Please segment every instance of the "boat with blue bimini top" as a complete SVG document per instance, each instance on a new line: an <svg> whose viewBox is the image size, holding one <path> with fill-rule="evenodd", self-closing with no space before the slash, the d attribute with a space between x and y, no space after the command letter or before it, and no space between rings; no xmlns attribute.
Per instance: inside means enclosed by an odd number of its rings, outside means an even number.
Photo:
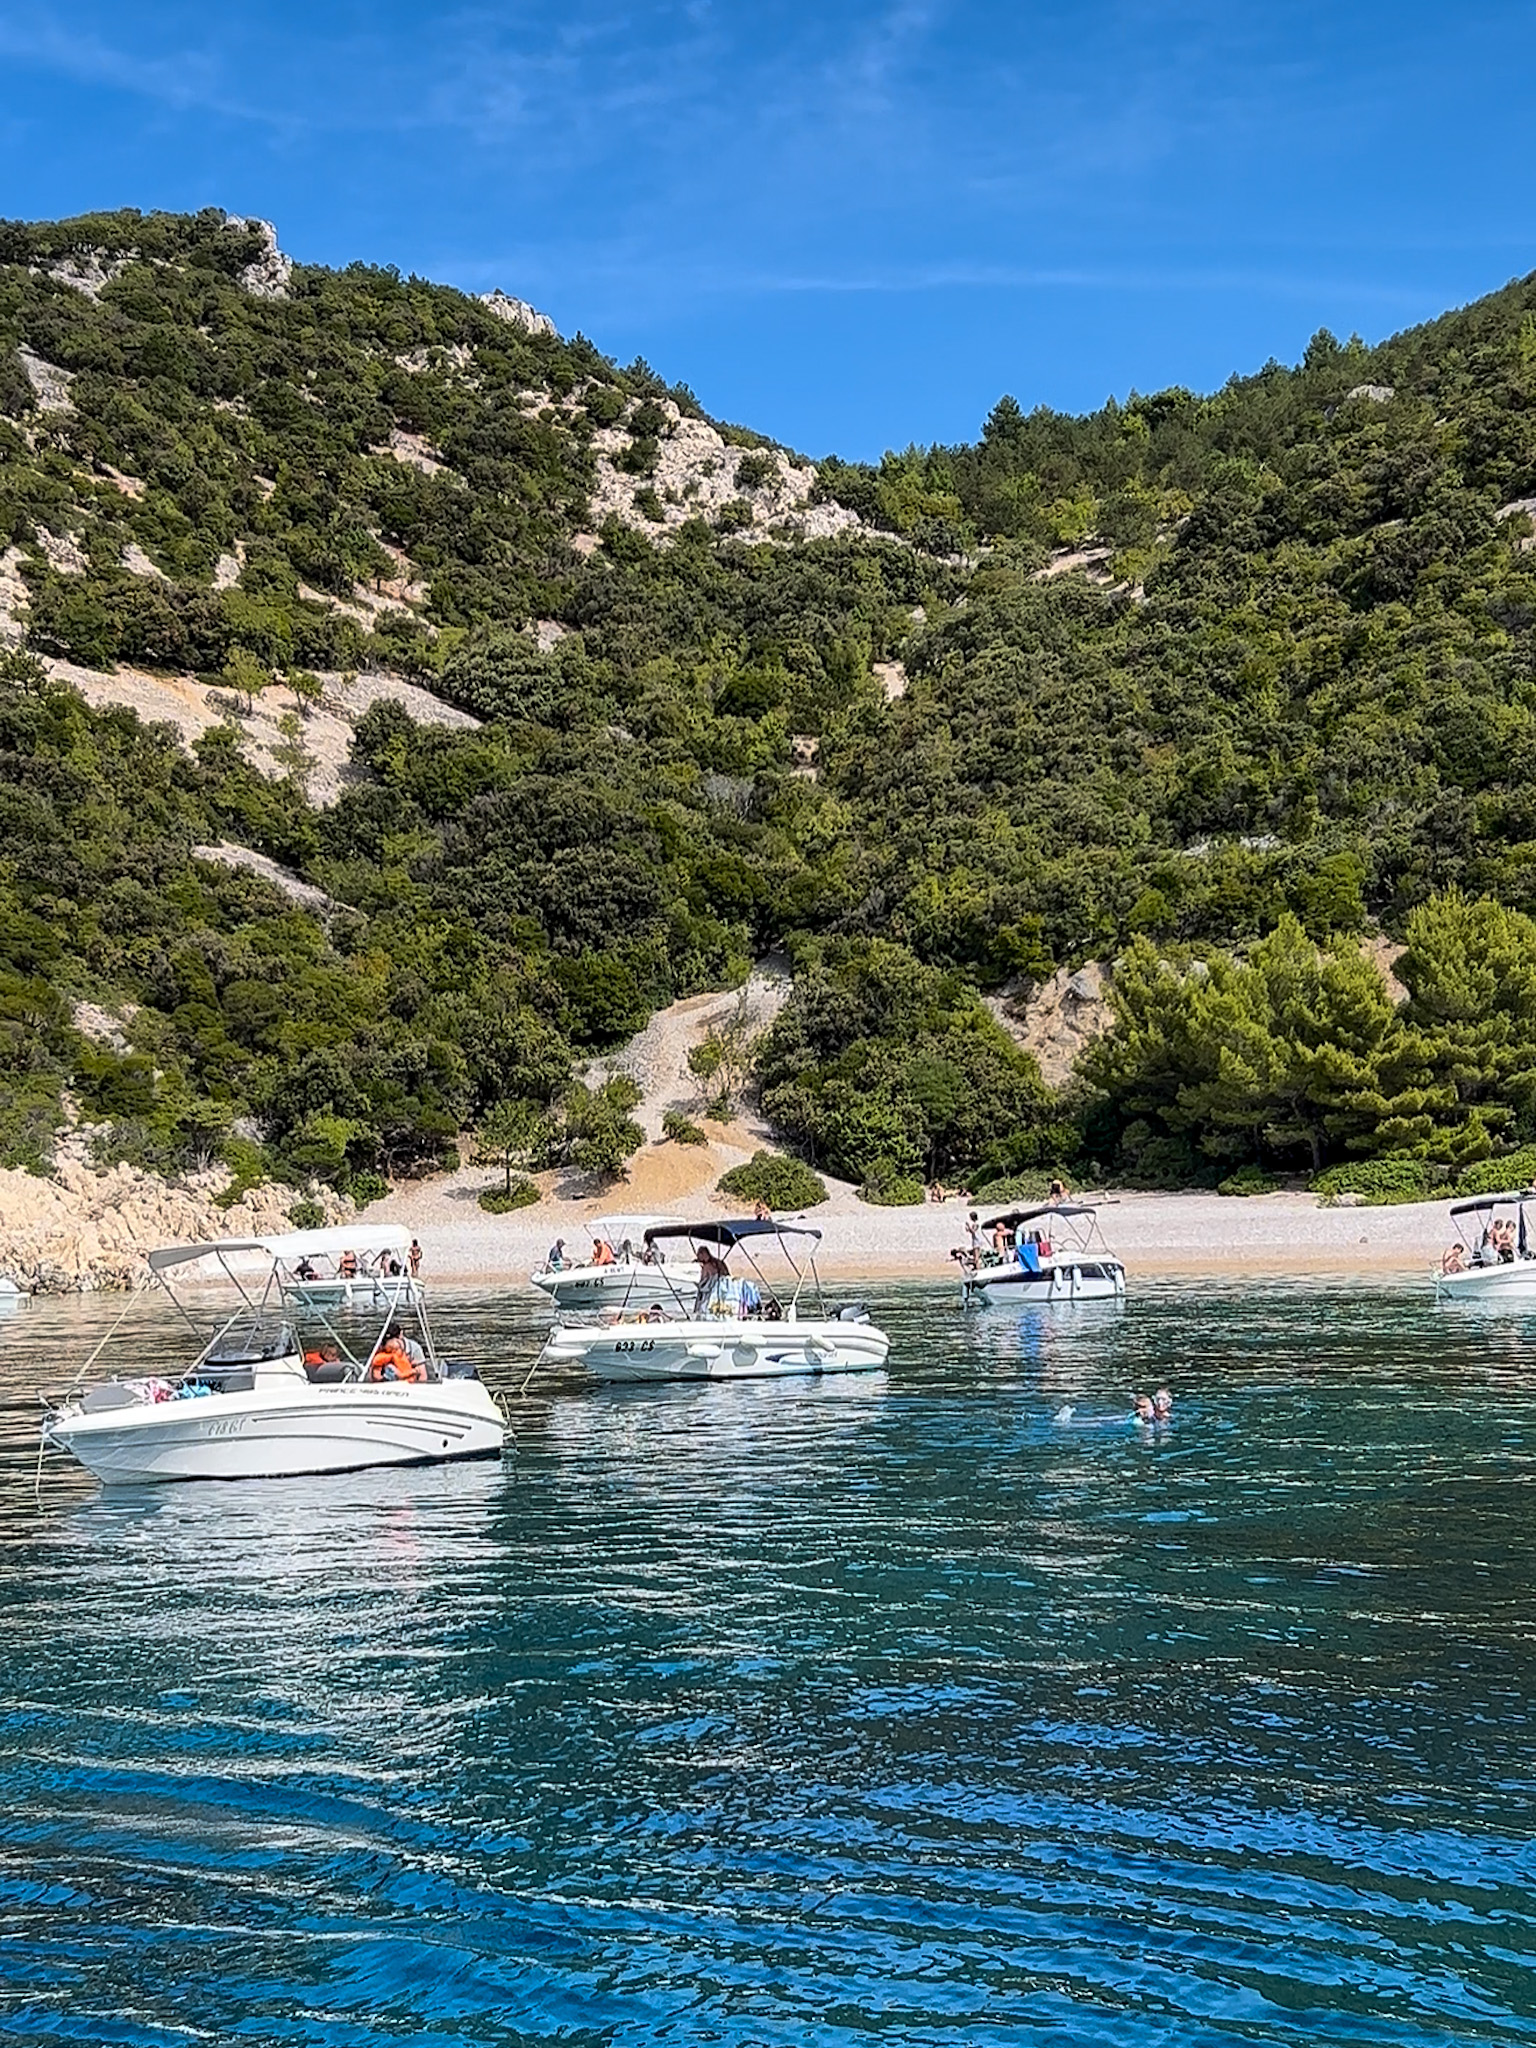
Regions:
<svg viewBox="0 0 1536 2048"><path fill-rule="evenodd" d="M814 1261L821 1231L807 1225L763 1218L654 1225L643 1233L645 1247L665 1256L666 1286L656 1285L656 1271L637 1262L624 1300L557 1323L540 1353L540 1363L577 1366L593 1379L607 1382L714 1381L824 1375L879 1370L886 1362L890 1341L858 1302L829 1307ZM777 1252L785 1268L785 1278L770 1280L759 1260L769 1251ZM691 1268L694 1278L679 1300L678 1274Z"/></svg>
<svg viewBox="0 0 1536 2048"><path fill-rule="evenodd" d="M1069 1304L1123 1298L1126 1290L1125 1267L1103 1241L1096 1204L1060 1200L1046 1205L1006 1212L979 1224L973 1244L959 1254L963 1302L1015 1307Z"/></svg>
<svg viewBox="0 0 1536 2048"><path fill-rule="evenodd" d="M386 1307L372 1342L356 1345L313 1310L303 1337L288 1313L280 1271L285 1240L280 1237L172 1246L150 1252L147 1263L196 1341L190 1361L177 1370L156 1359L136 1372L89 1383L86 1376L123 1321L100 1343L65 1392L43 1394L42 1450L68 1453L106 1484L283 1477L347 1472L373 1466L434 1463L499 1456L505 1432L502 1411L472 1367L440 1359L425 1312ZM240 1303L207 1335L172 1283L177 1276L222 1279L234 1286ZM198 1272L210 1260L218 1273Z"/></svg>
<svg viewBox="0 0 1536 2048"><path fill-rule="evenodd" d="M1457 1235L1432 1275L1436 1297L1525 1306L1536 1299L1536 1242L1528 1211L1536 1207L1536 1187L1481 1196L1451 1205L1450 1216Z"/></svg>

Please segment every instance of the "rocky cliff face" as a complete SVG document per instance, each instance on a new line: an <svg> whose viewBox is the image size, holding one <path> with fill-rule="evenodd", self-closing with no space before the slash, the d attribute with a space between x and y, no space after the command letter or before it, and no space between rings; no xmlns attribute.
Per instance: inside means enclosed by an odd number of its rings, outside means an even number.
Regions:
<svg viewBox="0 0 1536 2048"><path fill-rule="evenodd" d="M270 1234L291 1228L288 1212L298 1198L294 1189L266 1183L225 1209L214 1199L229 1186L228 1169L218 1168L173 1185L125 1164L100 1171L87 1162L82 1137L62 1140L54 1169L46 1180L12 1169L0 1169L0 1274L28 1293L72 1293L137 1286L149 1277L144 1254L158 1245ZM331 1223L352 1214L351 1203L324 1190L314 1193Z"/></svg>

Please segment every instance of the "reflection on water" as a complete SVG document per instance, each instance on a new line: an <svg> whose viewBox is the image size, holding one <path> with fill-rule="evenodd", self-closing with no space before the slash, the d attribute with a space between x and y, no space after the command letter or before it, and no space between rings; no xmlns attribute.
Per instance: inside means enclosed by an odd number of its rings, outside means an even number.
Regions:
<svg viewBox="0 0 1536 2048"><path fill-rule="evenodd" d="M895 1337L887 1374L820 1382L589 1391L535 1379L505 1464L104 1495L58 1466L31 1506L32 1385L66 1377L121 1304L41 1305L0 1330L0 1955L0 2036L36 2042L512 2043L1097 2042L1518 2042L1536 2035L1534 1810L1531 1318L1467 1316L1394 1289L1164 1287L1072 1311L960 1311L952 1290L892 1290L876 1306ZM435 1310L441 1341L515 1388L538 1346L538 1307L462 1297ZM1128 1427L1129 1395L1167 1380L1179 1398L1167 1430ZM168 1328L146 1303L124 1345L164 1346Z"/></svg>

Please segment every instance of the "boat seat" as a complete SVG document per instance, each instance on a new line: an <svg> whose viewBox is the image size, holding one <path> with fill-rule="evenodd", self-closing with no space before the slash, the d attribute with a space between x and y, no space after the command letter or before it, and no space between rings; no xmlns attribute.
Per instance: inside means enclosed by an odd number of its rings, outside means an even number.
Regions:
<svg viewBox="0 0 1536 2048"><path fill-rule="evenodd" d="M305 1364L304 1370L309 1383L317 1385L333 1385L345 1383L348 1376L346 1364L341 1359Z"/></svg>
<svg viewBox="0 0 1536 2048"><path fill-rule="evenodd" d="M89 1414L124 1407L135 1407L141 1405L141 1396L123 1385L116 1383L107 1383L88 1389L80 1399L81 1412Z"/></svg>

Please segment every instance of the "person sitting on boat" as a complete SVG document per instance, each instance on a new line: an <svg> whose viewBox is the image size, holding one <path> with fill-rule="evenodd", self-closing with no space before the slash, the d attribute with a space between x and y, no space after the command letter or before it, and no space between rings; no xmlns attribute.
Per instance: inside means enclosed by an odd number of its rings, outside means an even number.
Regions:
<svg viewBox="0 0 1536 2048"><path fill-rule="evenodd" d="M398 1381L412 1383L424 1382L427 1377L425 1355L419 1346L405 1336L399 1321L392 1321L386 1328L379 1346L370 1361L368 1375L370 1381Z"/></svg>
<svg viewBox="0 0 1536 2048"><path fill-rule="evenodd" d="M1447 1248L1442 1258L1441 1272L1445 1274L1461 1273L1467 1270L1465 1249L1461 1241L1455 1241Z"/></svg>
<svg viewBox="0 0 1536 2048"><path fill-rule="evenodd" d="M316 1271L308 1256L302 1258L295 1269L295 1276L299 1281L310 1282L316 1279Z"/></svg>
<svg viewBox="0 0 1536 2048"><path fill-rule="evenodd" d="M601 1237L595 1237L593 1243L592 1266L608 1266L615 1263L613 1248L607 1240Z"/></svg>
<svg viewBox="0 0 1536 2048"><path fill-rule="evenodd" d="M1048 1189L1048 1200L1054 1203L1064 1200L1068 1197L1069 1191L1064 1179L1057 1176L1050 1181Z"/></svg>
<svg viewBox="0 0 1536 2048"><path fill-rule="evenodd" d="M1516 1255L1515 1227L1512 1221L1504 1220L1494 1225L1492 1232L1492 1246L1499 1263L1514 1263Z"/></svg>
<svg viewBox="0 0 1536 2048"><path fill-rule="evenodd" d="M338 1276L344 1280L352 1280L358 1276L358 1257L355 1251L349 1249L343 1251L338 1262Z"/></svg>
<svg viewBox="0 0 1536 2048"><path fill-rule="evenodd" d="M760 1222L772 1221L772 1211L768 1204L759 1197L754 1203L754 1220Z"/></svg>

